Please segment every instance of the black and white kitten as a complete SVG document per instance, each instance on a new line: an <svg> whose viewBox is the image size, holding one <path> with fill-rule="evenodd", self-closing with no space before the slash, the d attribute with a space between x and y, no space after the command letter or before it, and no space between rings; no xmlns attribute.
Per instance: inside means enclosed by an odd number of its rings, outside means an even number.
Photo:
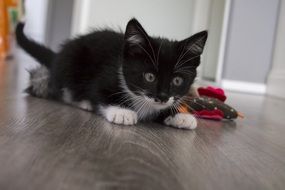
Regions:
<svg viewBox="0 0 285 190"><path fill-rule="evenodd" d="M18 24L16 31L17 42L23 49L37 60L41 65L40 67L30 71L30 85L26 91L33 96L61 101L102 115L110 122L126 125L133 125L142 120L151 120L160 122L178 128L194 129L197 125L195 117L190 114L182 113L178 113L177 109L186 98L190 88L196 76L196 69L200 63L200 55L202 54L207 37L207 32L205 31L196 34L182 41L171 41L167 39L150 37L136 19L132 19L128 23L124 34L109 30L105 30L95 31L91 33L66 42L58 53L56 53L44 46L39 44L25 36L23 32L24 24Z"/></svg>

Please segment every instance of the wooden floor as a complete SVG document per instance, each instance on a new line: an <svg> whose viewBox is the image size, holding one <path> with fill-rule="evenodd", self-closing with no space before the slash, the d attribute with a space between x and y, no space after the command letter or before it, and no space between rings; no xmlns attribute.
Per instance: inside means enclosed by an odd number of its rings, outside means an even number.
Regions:
<svg viewBox="0 0 285 190"><path fill-rule="evenodd" d="M0 64L0 190L67 190L104 189L181 190L195 190L204 189L208 190L279 189L285 190L285 100L266 98L259 96L230 93L228 102L246 115L246 119L233 122L220 122L200 120L198 128L194 131L179 130L154 124L141 124L129 127L112 125L96 115L67 106L41 99L26 96L22 91L27 83L27 74L25 69L31 66L23 61L12 61Z"/></svg>

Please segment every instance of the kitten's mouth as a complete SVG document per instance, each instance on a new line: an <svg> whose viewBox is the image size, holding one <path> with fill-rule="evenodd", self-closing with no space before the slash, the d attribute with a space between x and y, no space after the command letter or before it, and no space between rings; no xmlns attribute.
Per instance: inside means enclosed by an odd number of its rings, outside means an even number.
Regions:
<svg viewBox="0 0 285 190"><path fill-rule="evenodd" d="M173 105L174 103L174 98L172 97L169 98L168 101L164 102L159 101L155 101L155 99L147 96L144 96L145 100L149 102L153 107L153 108L158 110L165 109Z"/></svg>
<svg viewBox="0 0 285 190"><path fill-rule="evenodd" d="M160 102L154 101L153 103L154 105L165 106L169 105L169 104L168 100L167 102Z"/></svg>
<svg viewBox="0 0 285 190"><path fill-rule="evenodd" d="M155 100L154 104L159 105L164 105L168 103L166 102L156 102Z"/></svg>

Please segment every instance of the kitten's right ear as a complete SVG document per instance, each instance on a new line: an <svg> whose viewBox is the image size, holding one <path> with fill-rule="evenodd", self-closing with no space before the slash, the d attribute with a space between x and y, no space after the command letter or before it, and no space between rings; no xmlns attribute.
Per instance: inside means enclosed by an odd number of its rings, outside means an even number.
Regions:
<svg viewBox="0 0 285 190"><path fill-rule="evenodd" d="M147 44L148 36L147 34L140 23L135 19L133 18L128 22L125 33L125 47L129 53L139 53L144 51L143 48L146 50L147 48Z"/></svg>
<svg viewBox="0 0 285 190"><path fill-rule="evenodd" d="M203 31L198 33L197 33L189 38L184 40L180 43L185 44L186 44L186 51L194 55L200 55L202 54L207 40L208 34L208 32L207 31Z"/></svg>

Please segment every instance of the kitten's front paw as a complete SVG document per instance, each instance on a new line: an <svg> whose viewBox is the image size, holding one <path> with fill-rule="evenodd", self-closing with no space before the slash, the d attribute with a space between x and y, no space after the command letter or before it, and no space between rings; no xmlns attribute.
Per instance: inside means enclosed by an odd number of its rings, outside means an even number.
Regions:
<svg viewBox="0 0 285 190"><path fill-rule="evenodd" d="M165 119L164 122L167 126L168 125L178 128L189 129L195 129L197 126L197 121L195 117L193 115L185 113L179 113L174 116L170 116Z"/></svg>
<svg viewBox="0 0 285 190"><path fill-rule="evenodd" d="M129 125L133 125L137 123L137 113L129 109L119 107L115 106L110 106L106 108L105 107L104 114L105 118L110 122L117 124Z"/></svg>

